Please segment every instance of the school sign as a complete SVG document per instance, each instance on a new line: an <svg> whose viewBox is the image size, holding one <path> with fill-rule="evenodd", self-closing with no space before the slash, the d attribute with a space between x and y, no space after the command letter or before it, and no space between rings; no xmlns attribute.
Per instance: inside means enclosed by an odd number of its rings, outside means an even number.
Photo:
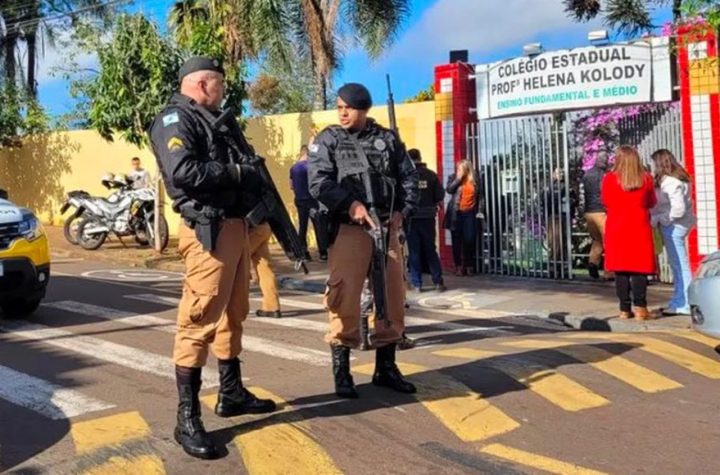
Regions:
<svg viewBox="0 0 720 475"><path fill-rule="evenodd" d="M476 66L478 117L484 119L514 115L599 107L613 105L671 101L672 97L671 58L668 41L664 38L655 38L635 42L555 51L531 57L523 57L496 63Z"/></svg>

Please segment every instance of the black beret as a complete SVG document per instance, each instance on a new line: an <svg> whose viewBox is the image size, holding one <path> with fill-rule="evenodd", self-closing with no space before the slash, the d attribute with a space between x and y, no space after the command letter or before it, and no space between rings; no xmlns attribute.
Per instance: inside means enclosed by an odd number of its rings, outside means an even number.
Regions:
<svg viewBox="0 0 720 475"><path fill-rule="evenodd" d="M222 65L219 60L203 56L197 56L187 59L180 69L179 74L179 79L181 82L183 78L189 74L199 71L203 71L205 70L217 72L224 75L225 73Z"/></svg>
<svg viewBox="0 0 720 475"><path fill-rule="evenodd" d="M346 104L355 109L362 110L367 110L371 108L372 104L372 99L370 93L366 87L358 83L347 83L338 90L338 95Z"/></svg>

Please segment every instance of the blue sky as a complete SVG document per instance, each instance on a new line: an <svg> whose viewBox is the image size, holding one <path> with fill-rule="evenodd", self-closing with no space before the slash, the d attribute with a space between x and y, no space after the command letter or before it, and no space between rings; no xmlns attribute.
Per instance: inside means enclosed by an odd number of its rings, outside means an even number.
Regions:
<svg viewBox="0 0 720 475"><path fill-rule="evenodd" d="M433 84L433 66L447 62L449 51L453 49L469 49L471 63L480 64L521 55L522 45L532 42L541 42L546 50L583 46L587 44L587 31L603 27L598 21L593 24L576 24L567 19L564 13L561 0L413 0L412 13L394 44L377 60L371 61L361 49L352 45L345 53L342 69L336 73L335 87L347 82L361 82L369 87L376 103L384 103L386 99L385 74L391 73L395 98L398 103ZM62 62L62 53L49 50L42 64L39 79L40 100L53 115L69 111L73 107L64 80L54 78L47 73L50 66ZM139 10L164 25L172 0L138 0L131 10ZM655 24L660 24L670 18L669 10L658 10L655 15ZM90 56L86 61L92 63Z"/></svg>

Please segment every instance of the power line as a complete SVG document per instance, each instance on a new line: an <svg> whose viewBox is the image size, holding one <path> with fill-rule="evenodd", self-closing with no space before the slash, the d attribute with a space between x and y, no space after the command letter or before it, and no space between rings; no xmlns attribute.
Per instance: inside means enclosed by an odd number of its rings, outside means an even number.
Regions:
<svg viewBox="0 0 720 475"><path fill-rule="evenodd" d="M125 3L131 3L133 0L109 0L108 2L89 6L49 16L38 16L23 20L18 21L11 23L5 23L6 30L15 29L21 29L28 26L33 26L41 23L54 21L81 13Z"/></svg>

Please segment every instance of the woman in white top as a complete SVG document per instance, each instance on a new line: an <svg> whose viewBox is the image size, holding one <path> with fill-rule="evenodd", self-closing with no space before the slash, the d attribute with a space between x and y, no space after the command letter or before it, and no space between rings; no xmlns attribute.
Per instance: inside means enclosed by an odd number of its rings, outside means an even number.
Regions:
<svg viewBox="0 0 720 475"><path fill-rule="evenodd" d="M652 156L657 200L657 204L652 211L652 225L660 227L668 259L672 270L674 286L673 296L667 308L662 310L663 315L690 314L690 309L687 297L687 292L692 276L686 246L687 235L696 222L692 209L690 178L687 172L678 162L671 152L664 148L655 152Z"/></svg>

